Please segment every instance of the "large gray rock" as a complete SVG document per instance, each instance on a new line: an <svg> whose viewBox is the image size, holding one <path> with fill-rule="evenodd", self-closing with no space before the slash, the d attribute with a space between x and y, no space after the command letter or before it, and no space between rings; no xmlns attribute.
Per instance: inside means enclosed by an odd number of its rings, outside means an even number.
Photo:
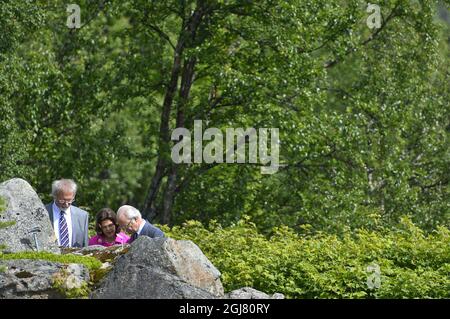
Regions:
<svg viewBox="0 0 450 319"><path fill-rule="evenodd" d="M244 287L230 292L225 295L226 300L227 299L284 299L284 295L280 293L275 293L271 296L263 292L262 292L250 287Z"/></svg>
<svg viewBox="0 0 450 319"><path fill-rule="evenodd" d="M36 250L36 246L34 234L30 232L34 229L40 250L50 251L55 253L59 253L59 249L56 243L56 238L53 231L48 214L42 202L34 190L25 180L16 178L7 181L0 184L0 195L6 202L6 211L0 214L0 221L5 222L14 220L15 224L6 228L0 229L0 243L7 246L6 250L11 252L30 251Z"/></svg>
<svg viewBox="0 0 450 319"><path fill-rule="evenodd" d="M129 252L118 258L113 269L105 277L90 297L95 298L133 298L158 299L163 298L174 299L191 298L189 299L219 298L223 297L223 287L220 280L220 273L211 263L196 245L189 241L178 241L168 238L159 238L153 239L141 235L131 246Z"/></svg>
<svg viewBox="0 0 450 319"><path fill-rule="evenodd" d="M217 296L224 296L224 290L220 278L221 274L214 265L210 262L197 245L191 241L181 240L177 241L169 238L164 244L164 254L166 254L169 259L169 267L173 267L175 275L179 276L180 278L193 285L208 291Z"/></svg>
<svg viewBox="0 0 450 319"><path fill-rule="evenodd" d="M205 290L204 290L189 284L179 278L179 277L143 266L132 265L128 265L124 273L120 274L117 270L117 264L107 276L100 288L94 291L91 295L91 299L212 299L216 297Z"/></svg>
<svg viewBox="0 0 450 319"><path fill-rule="evenodd" d="M128 252L130 248L130 244L125 244L123 245L116 245L108 247L103 246L99 245L94 245L81 248L69 247L65 247L61 248L61 254L71 254L76 255L93 257L104 263L107 262L114 262L120 256Z"/></svg>
<svg viewBox="0 0 450 319"><path fill-rule="evenodd" d="M89 273L84 265L74 264L65 265L60 263L41 260L29 260L24 259L20 260L6 260L0 261L0 267L7 268L0 272L0 299L8 298L9 299L53 299L66 298L66 292L72 289L78 289L83 287L87 287L89 279Z"/></svg>

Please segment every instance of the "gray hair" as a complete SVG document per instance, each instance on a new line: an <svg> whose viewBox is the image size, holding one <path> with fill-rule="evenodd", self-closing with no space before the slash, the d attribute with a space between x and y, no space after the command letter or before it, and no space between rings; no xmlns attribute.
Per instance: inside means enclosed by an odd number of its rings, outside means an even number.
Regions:
<svg viewBox="0 0 450 319"><path fill-rule="evenodd" d="M131 219L142 218L141 214L139 211L139 210L132 206L128 205L124 205L120 207L117 212L117 218L119 218L123 213L129 219Z"/></svg>
<svg viewBox="0 0 450 319"><path fill-rule="evenodd" d="M72 194L76 195L77 189L77 184L71 179L59 179L61 180L57 180L53 181L52 186L52 196L56 199L57 195L64 191L68 191L74 193Z"/></svg>

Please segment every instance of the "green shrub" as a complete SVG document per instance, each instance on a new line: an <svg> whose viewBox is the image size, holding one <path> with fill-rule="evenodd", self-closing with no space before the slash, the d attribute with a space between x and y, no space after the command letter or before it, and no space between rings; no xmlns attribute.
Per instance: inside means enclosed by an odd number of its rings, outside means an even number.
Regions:
<svg viewBox="0 0 450 319"><path fill-rule="evenodd" d="M298 234L286 227L276 227L269 239L258 232L256 226L246 218L231 226L226 228L213 221L206 227L196 221L190 221L171 229L166 226L161 226L168 236L177 239L188 239L196 243L210 260L222 272L222 282L227 292L247 285L268 293L282 292L288 298L450 298L450 231L442 226L427 236L407 218L403 218L398 229L394 231L381 230L377 233L361 229L355 233L347 233L341 237L323 234ZM374 273L368 272L367 266L377 264L380 270L380 286L369 288L368 277Z"/></svg>

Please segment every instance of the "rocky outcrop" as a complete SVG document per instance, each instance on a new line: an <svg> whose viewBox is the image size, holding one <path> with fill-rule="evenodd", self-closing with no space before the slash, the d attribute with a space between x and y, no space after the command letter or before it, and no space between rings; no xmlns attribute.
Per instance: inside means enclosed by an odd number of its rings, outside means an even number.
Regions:
<svg viewBox="0 0 450 319"><path fill-rule="evenodd" d="M89 273L85 266L77 264L71 264L65 265L60 263L40 260L29 260L23 259L21 260L5 260L0 262L0 266L3 268L0 272L0 299L6 298L13 299L50 299L67 298L71 292L81 290L88 286L89 277ZM76 294L71 297L81 297Z"/></svg>
<svg viewBox="0 0 450 319"><path fill-rule="evenodd" d="M220 273L204 255L196 245L189 241L178 241L168 238L153 239L143 236L137 239L131 246L129 252L119 258L112 269L101 282L98 288L92 293L91 298L126 298L139 299L143 298L156 299L164 298L171 299L177 299L188 298L192 299L219 298L223 297L223 287L220 280Z"/></svg>
<svg viewBox="0 0 450 319"><path fill-rule="evenodd" d="M140 237L130 245L122 245L109 247L93 246L82 248L67 248L59 249L46 209L32 187L23 179L13 179L0 184L0 195L6 202L6 211L0 214L0 222L14 221L14 225L0 230L0 243L7 246L6 252L39 251L95 257L103 263L101 268L92 272L91 279L85 266L77 264L65 264L41 260L9 260L0 258L0 298L86 298L91 290L90 298L163 299L183 298L198 299L228 298L233 299L279 299L285 297L280 294L269 295L248 287L236 290L224 295L224 291L220 278L221 274L193 242L166 238L152 239L144 236ZM90 279L96 283L91 287Z"/></svg>
<svg viewBox="0 0 450 319"><path fill-rule="evenodd" d="M12 252L31 251L42 250L59 253L59 249L56 243L56 238L53 231L48 214L43 204L34 190L26 181L17 178L12 179L0 184L0 195L6 202L6 211L0 214L0 222L7 222L14 221L13 225L3 229L0 232L0 243L7 246L6 251Z"/></svg>
<svg viewBox="0 0 450 319"><path fill-rule="evenodd" d="M250 287L244 287L230 292L225 295L226 300L227 299L284 299L284 295L280 293L274 293L273 295L269 295L263 292L257 290Z"/></svg>
<svg viewBox="0 0 450 319"><path fill-rule="evenodd" d="M97 259L103 263L107 262L112 263L120 256L128 252L130 248L130 244L126 244L122 245L118 245L107 247L99 245L95 245L81 248L77 248L69 247L61 249L61 254L70 254L82 256L86 256L93 257Z"/></svg>
<svg viewBox="0 0 450 319"><path fill-rule="evenodd" d="M191 241L167 239L163 246L165 255L169 258L169 262L168 266L174 268L174 274L192 285L208 291L214 295L223 297L224 291L220 278L221 274L207 258L196 244Z"/></svg>

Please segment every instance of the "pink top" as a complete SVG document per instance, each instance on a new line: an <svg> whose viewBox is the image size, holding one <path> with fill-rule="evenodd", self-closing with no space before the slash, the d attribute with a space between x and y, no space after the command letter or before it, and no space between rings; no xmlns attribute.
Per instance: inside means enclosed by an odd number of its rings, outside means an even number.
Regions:
<svg viewBox="0 0 450 319"><path fill-rule="evenodd" d="M89 241L88 245L100 245L108 247L110 246L117 245L125 244L130 242L130 237L125 234L126 233L121 232L117 234L116 233L116 238L114 243L110 243L106 241L102 235L96 235L90 238Z"/></svg>

